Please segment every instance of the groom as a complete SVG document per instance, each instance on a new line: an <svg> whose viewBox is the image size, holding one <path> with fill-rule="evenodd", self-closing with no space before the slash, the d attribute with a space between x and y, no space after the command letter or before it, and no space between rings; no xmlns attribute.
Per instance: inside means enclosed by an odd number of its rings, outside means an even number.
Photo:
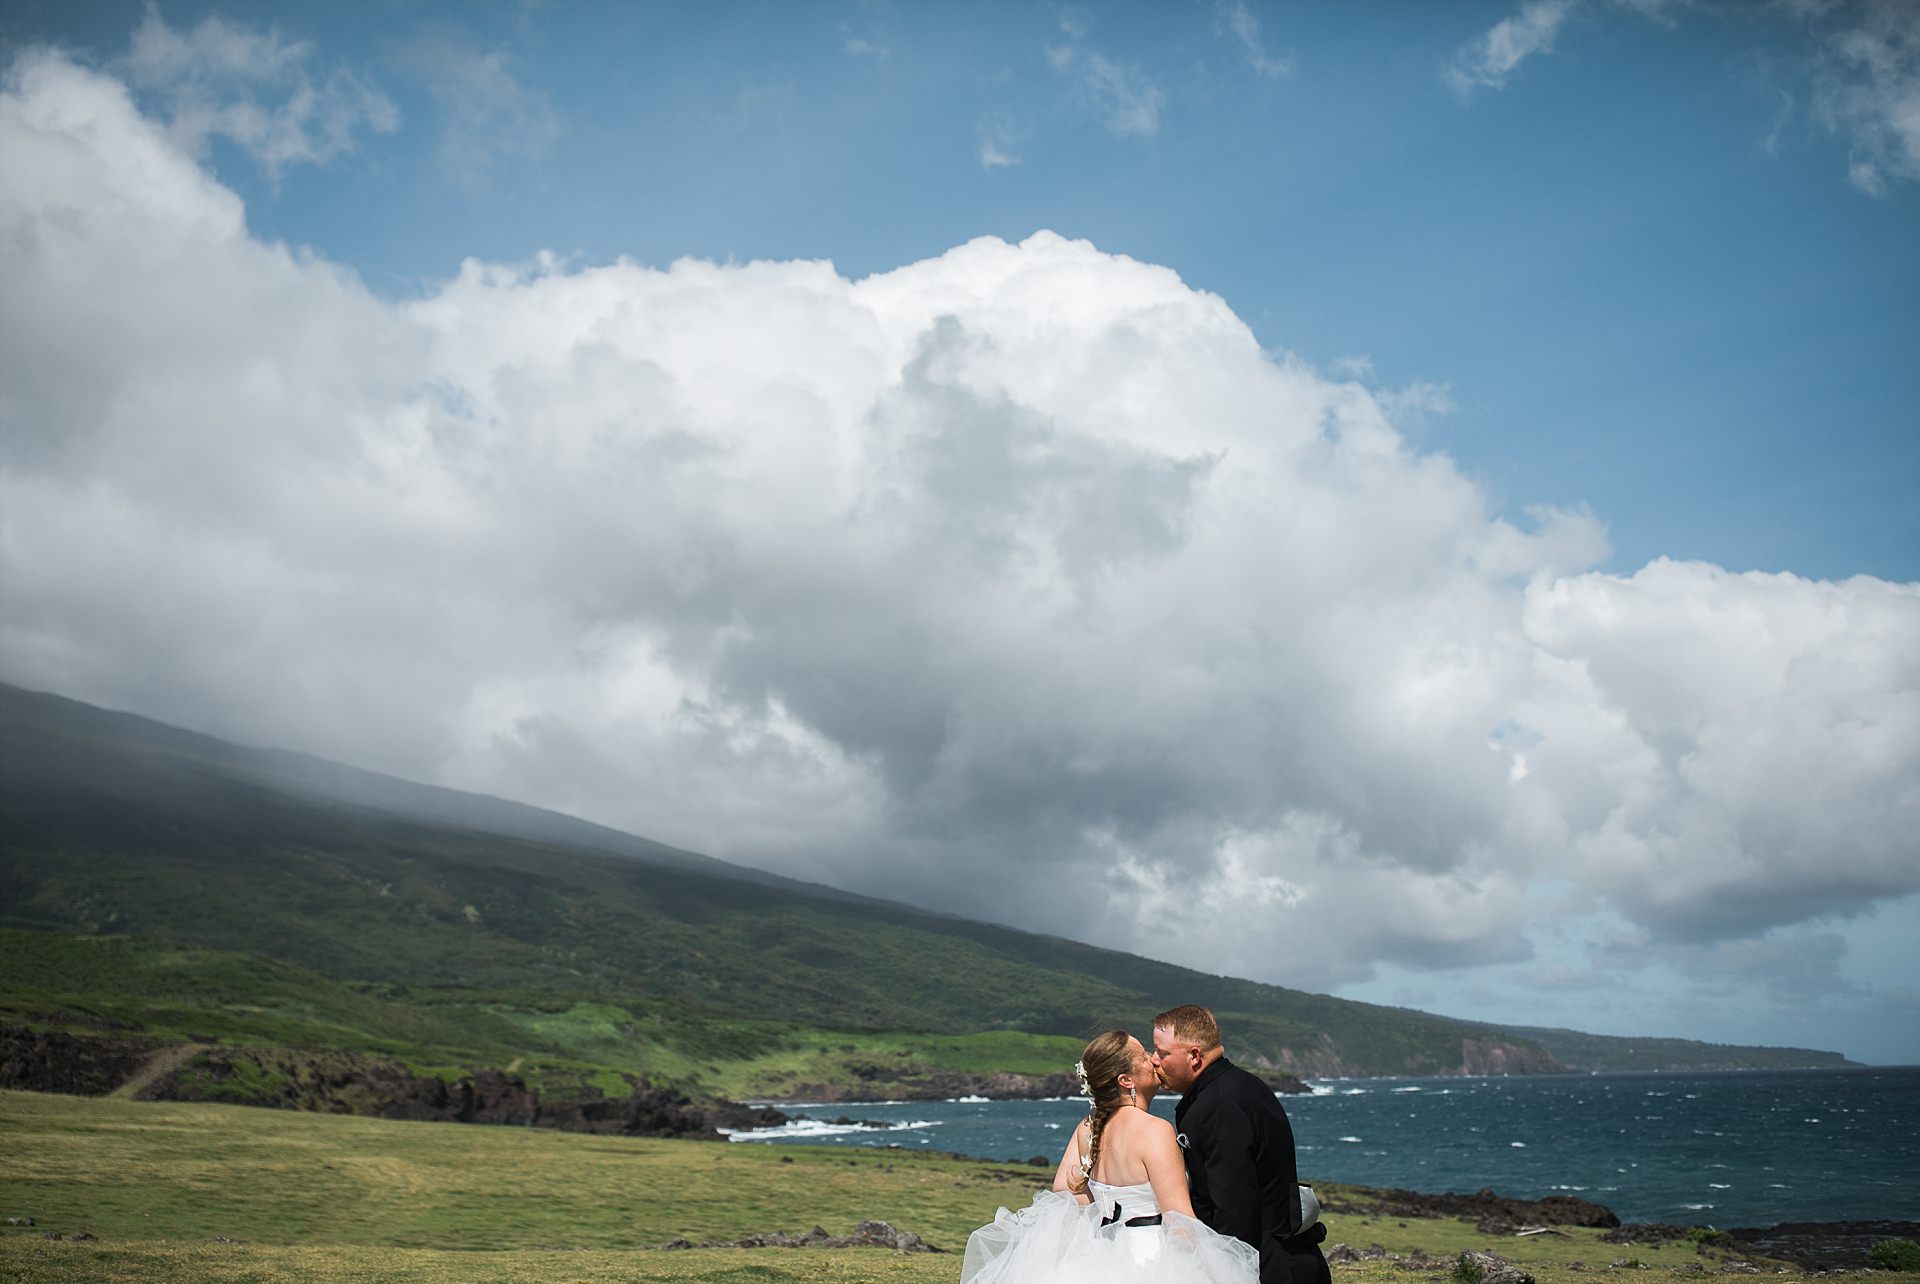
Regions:
<svg viewBox="0 0 1920 1284"><path fill-rule="evenodd" d="M1323 1224L1304 1225L1291 1125L1273 1090L1253 1074L1233 1064L1225 1057L1215 1016L1204 1007L1182 1005L1154 1018L1152 1059L1164 1083L1183 1094L1174 1116L1196 1217L1215 1230L1242 1240L1259 1250L1261 1284L1331 1284L1330 1270L1318 1245L1327 1235Z"/></svg>

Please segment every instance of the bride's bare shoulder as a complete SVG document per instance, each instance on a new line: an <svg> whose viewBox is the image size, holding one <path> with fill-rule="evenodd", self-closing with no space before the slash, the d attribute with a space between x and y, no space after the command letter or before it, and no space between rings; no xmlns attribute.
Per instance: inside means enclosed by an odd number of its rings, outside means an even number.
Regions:
<svg viewBox="0 0 1920 1284"><path fill-rule="evenodd" d="M1129 1135L1136 1138L1159 1140L1163 1138L1171 1141L1175 1135L1173 1125L1162 1117L1143 1110L1129 1110L1121 1112L1126 1118Z"/></svg>

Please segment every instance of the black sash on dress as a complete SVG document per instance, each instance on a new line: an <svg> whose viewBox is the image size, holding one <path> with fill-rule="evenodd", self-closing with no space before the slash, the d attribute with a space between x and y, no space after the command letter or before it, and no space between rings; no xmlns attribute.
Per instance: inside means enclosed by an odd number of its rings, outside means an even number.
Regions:
<svg viewBox="0 0 1920 1284"><path fill-rule="evenodd" d="M1116 1202L1110 1213L1103 1218L1100 1224L1104 1227L1118 1223L1128 1227L1146 1227L1163 1225L1162 1214L1144 1215L1129 1218L1121 1223L1122 1206Z"/></svg>

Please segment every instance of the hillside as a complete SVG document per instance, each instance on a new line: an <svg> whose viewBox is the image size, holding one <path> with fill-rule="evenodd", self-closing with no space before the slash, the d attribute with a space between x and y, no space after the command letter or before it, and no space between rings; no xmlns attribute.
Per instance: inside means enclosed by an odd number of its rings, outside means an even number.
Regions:
<svg viewBox="0 0 1920 1284"><path fill-rule="evenodd" d="M1595 1035L1565 1029L1532 1027L1507 1027L1499 1030L1502 1035L1527 1039L1540 1045L1567 1066L1596 1071L1833 1068L1854 1064L1838 1053L1795 1047L1755 1047L1666 1038L1625 1038Z"/></svg>
<svg viewBox="0 0 1920 1284"><path fill-rule="evenodd" d="M256 750L41 693L0 686L0 925L36 933L132 936L274 960L321 979L393 988L407 1006L484 1001L496 1010L560 1012L607 1004L615 1026L667 1022L782 1030L907 1031L953 1036L1000 1032L1072 1040L1112 1022L1133 1024L1173 1002L1200 1001L1218 1010L1240 1057L1305 1074L1422 1074L1558 1068L1543 1043L1487 1026L1210 975L1066 940L958 919L742 868L518 804L413 784L279 751ZM45 988L84 998L85 982L69 979ZM594 1060L623 1065L617 1040Z"/></svg>

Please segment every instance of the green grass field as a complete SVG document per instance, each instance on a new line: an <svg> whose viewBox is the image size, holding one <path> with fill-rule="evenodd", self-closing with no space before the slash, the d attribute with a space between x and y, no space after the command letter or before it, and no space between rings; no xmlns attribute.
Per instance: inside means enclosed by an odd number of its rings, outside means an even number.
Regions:
<svg viewBox="0 0 1920 1284"><path fill-rule="evenodd" d="M1022 1207L1051 1176L1047 1170L910 1152L648 1140L454 1124L417 1124L202 1104L154 1103L0 1092L0 1219L32 1217L35 1226L0 1226L0 1277L23 1280L327 1280L532 1281L641 1279L676 1281L953 1281L967 1234L1003 1204ZM1694 1277L1718 1265L1686 1244L1621 1250L1584 1230L1517 1240L1486 1236L1459 1221L1329 1216L1332 1240L1440 1255L1481 1247L1520 1261L1546 1284L1574 1284L1626 1257L1643 1264L1631 1277L1649 1284ZM866 1218L886 1221L948 1251L910 1256L877 1249L661 1249L671 1239L727 1241L771 1231L847 1233ZM1338 1267L1339 1284L1382 1284L1410 1273L1384 1261ZM1335 1201L1343 1188L1321 1187Z"/></svg>

